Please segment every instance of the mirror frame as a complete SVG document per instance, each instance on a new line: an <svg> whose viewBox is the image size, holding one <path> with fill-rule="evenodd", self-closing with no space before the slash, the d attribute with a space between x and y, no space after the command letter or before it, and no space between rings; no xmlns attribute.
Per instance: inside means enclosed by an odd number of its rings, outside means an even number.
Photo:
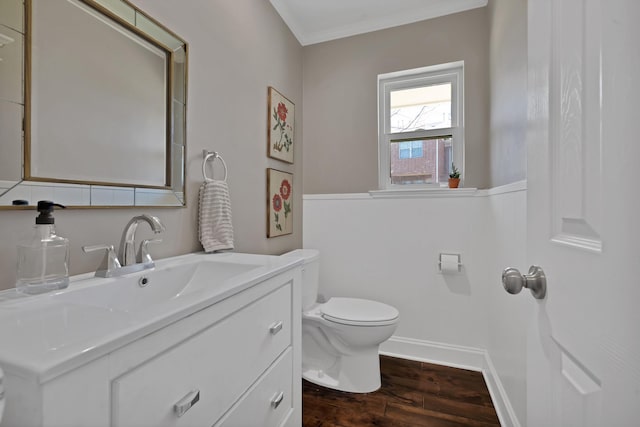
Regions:
<svg viewBox="0 0 640 427"><path fill-rule="evenodd" d="M186 183L186 131L188 72L188 45L186 41L135 6L128 0L77 0L164 51L167 55L166 82L166 144L165 186L157 186L47 178L31 176L31 87L33 8L32 0L24 0L24 20L23 83L24 87L23 152L22 179L15 185L0 195L5 195L19 185L35 185L39 183L49 185L61 184L67 187L76 185L86 187L92 192L96 186L100 189L108 189L133 191L133 204L103 205L69 205L70 208L117 208L158 207L186 207L185 191ZM176 200L166 204L136 203L137 195L144 193L172 194ZM175 82L176 52L184 51L183 79ZM2 205L0 209L32 209L36 201L31 200L31 204L22 206ZM174 182L173 168L181 170L180 183ZM181 150L181 163L174 160L174 149ZM178 101L174 95L179 84L183 94ZM121 9L132 15L133 23L121 14ZM157 33L163 40L153 37L149 32ZM176 114L176 110L182 108L182 114ZM175 123L181 118L182 123ZM172 43L162 43L168 40Z"/></svg>

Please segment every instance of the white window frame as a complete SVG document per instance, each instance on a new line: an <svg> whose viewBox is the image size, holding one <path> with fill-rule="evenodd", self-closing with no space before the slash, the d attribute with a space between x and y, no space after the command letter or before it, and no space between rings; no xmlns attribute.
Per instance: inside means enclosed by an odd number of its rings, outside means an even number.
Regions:
<svg viewBox="0 0 640 427"><path fill-rule="evenodd" d="M448 136L452 136L452 159L457 168L462 171L461 180L463 180L464 166L464 61L458 61L449 63L390 73L378 75L378 135L379 157L379 190L444 187L448 183L418 184L392 184L390 173L390 152L392 140L429 139ZM452 94L451 128L447 128L391 133L390 116L390 93L393 91L439 84L451 82Z"/></svg>

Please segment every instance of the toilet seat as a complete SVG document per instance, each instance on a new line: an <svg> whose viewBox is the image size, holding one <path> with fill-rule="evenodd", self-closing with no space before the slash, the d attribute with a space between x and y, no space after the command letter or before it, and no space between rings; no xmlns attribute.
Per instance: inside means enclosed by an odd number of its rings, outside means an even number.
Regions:
<svg viewBox="0 0 640 427"><path fill-rule="evenodd" d="M393 324L397 321L399 314L398 310L391 306L375 301L362 299L334 297L329 299L326 303L320 305L320 311L323 318L328 321L344 325L363 326L381 326Z"/></svg>

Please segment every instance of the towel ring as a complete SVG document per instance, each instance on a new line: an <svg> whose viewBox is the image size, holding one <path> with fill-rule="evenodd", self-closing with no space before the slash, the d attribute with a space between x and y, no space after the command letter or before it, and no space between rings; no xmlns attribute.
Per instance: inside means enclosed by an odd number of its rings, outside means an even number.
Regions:
<svg viewBox="0 0 640 427"><path fill-rule="evenodd" d="M202 168L203 177L205 181L214 181L214 179L207 177L206 172L206 166L209 159L213 158L213 160L218 159L220 160L224 168L224 176L223 181L227 181L227 167L226 163L222 157L217 152L213 152L205 150L203 152L204 158Z"/></svg>

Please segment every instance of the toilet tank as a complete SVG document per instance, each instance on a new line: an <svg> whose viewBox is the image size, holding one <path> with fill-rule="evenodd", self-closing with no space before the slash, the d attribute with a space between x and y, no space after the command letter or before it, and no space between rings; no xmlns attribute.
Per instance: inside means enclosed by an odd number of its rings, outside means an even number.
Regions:
<svg viewBox="0 0 640 427"><path fill-rule="evenodd" d="M305 311L309 309L312 305L316 303L317 299L319 283L319 251L314 249L299 249L284 254L281 256L292 256L304 259L303 260L302 279L302 310Z"/></svg>

